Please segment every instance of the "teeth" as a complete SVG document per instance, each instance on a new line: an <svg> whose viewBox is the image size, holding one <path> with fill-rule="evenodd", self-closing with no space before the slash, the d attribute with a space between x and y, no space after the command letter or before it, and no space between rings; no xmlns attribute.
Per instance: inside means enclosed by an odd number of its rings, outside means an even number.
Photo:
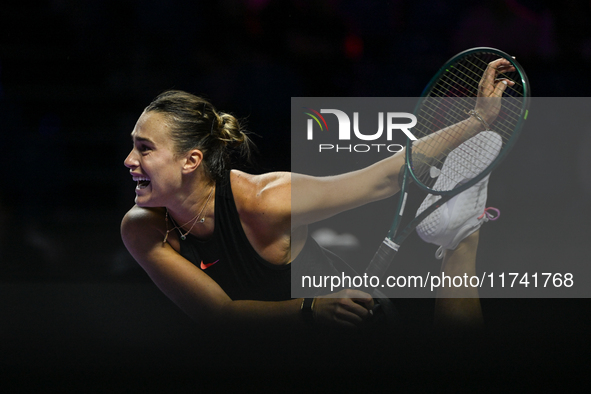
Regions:
<svg viewBox="0 0 591 394"><path fill-rule="evenodd" d="M150 181L150 179L145 177L132 177L133 181Z"/></svg>

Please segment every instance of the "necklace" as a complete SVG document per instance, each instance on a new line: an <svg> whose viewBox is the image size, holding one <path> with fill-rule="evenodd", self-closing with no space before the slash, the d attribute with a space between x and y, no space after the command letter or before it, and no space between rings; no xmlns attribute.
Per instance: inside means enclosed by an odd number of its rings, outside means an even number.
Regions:
<svg viewBox="0 0 591 394"><path fill-rule="evenodd" d="M212 188L206 201L199 213L192 219L183 225L179 227L171 216L169 217L175 226L171 229L168 229L168 221L169 216L168 209L166 209L166 214L165 218L167 231L164 238L163 243L167 241L168 234L176 229L178 229L180 236L181 240L185 240L187 235L188 235L195 225L197 223L204 223L206 217L201 217L201 216L208 204L213 194L215 187ZM183 228L193 221L193 223L188 231L184 235L180 229Z"/></svg>

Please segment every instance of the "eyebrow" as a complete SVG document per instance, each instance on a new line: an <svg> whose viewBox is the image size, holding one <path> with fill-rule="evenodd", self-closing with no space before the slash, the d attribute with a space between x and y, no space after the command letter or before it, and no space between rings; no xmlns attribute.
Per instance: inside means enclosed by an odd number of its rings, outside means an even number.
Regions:
<svg viewBox="0 0 591 394"><path fill-rule="evenodd" d="M139 136L134 136L133 132L130 136L131 136L132 141L136 141L145 142L149 143L154 144L154 142L148 138L143 137Z"/></svg>

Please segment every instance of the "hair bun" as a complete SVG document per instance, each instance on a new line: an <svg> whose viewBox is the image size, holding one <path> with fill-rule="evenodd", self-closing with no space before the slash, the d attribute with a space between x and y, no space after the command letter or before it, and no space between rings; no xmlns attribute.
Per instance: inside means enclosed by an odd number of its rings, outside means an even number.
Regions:
<svg viewBox="0 0 591 394"><path fill-rule="evenodd" d="M218 118L218 128L220 133L218 138L223 141L228 145L232 147L237 147L245 143L248 138L246 134L242 130L239 121L232 115L225 113L220 112Z"/></svg>
<svg viewBox="0 0 591 394"><path fill-rule="evenodd" d="M215 179L220 179L230 164L230 155L233 150L239 152L248 159L254 146L247 134L243 132L239 121L232 115L217 111L213 105L207 100L189 93L177 90L171 90L163 93L157 97L146 107L145 112L156 111L164 114L169 122L170 134L177 154L183 154L192 149L199 148L204 154L204 161L207 172Z"/></svg>

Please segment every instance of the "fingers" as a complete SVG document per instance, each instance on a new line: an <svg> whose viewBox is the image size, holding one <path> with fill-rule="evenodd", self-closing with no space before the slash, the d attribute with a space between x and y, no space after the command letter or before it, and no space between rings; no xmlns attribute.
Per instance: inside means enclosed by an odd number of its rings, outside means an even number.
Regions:
<svg viewBox="0 0 591 394"><path fill-rule="evenodd" d="M499 74L515 71L515 67L506 59L500 58L489 63L480 82L479 95L486 97L488 96L493 97L500 97L499 92L502 96L502 93L508 85L512 86L516 83L506 78L498 78Z"/></svg>
<svg viewBox="0 0 591 394"><path fill-rule="evenodd" d="M496 68L497 72L497 73L501 73L512 72L516 71L515 67L511 64L507 65L502 65Z"/></svg>
<svg viewBox="0 0 591 394"><path fill-rule="evenodd" d="M336 320L348 325L356 327L360 325L371 316L370 309L368 309L363 305L357 302L352 299L347 298L345 299L341 299L339 303L340 308L336 308L335 315Z"/></svg>
<svg viewBox="0 0 591 394"><path fill-rule="evenodd" d="M507 60L503 58L499 58L489 63L486 68L481 79L480 84L484 86L493 86L499 72L507 72L502 70L507 70L512 67L511 63Z"/></svg>
<svg viewBox="0 0 591 394"><path fill-rule="evenodd" d="M508 82L505 80L501 80L501 81L497 83L493 92L491 95L491 97L501 97L503 93L507 87L508 86Z"/></svg>
<svg viewBox="0 0 591 394"><path fill-rule="evenodd" d="M480 82L480 85L485 87L493 85L497 75L497 68L502 64L504 64L505 59L500 58L488 64L488 65L484 72Z"/></svg>
<svg viewBox="0 0 591 394"><path fill-rule="evenodd" d="M489 63L485 72L496 72L494 73L508 72L515 71L515 68L509 60L503 58L499 58Z"/></svg>
<svg viewBox="0 0 591 394"><path fill-rule="evenodd" d="M316 304L314 309L317 317L321 317L328 322L332 322L342 326L346 326L352 328L360 326L366 320L372 316L373 299L369 294L356 290L347 289L334 294L329 298L317 298Z"/></svg>
<svg viewBox="0 0 591 394"><path fill-rule="evenodd" d="M346 295L350 298L356 303L363 306L366 309L370 310L372 309L374 305L374 301L372 296L367 293L361 291L355 290L347 290L348 294Z"/></svg>
<svg viewBox="0 0 591 394"><path fill-rule="evenodd" d="M360 319L354 319L360 323L360 322L366 319L371 315L370 311L372 310L373 306L373 298L368 294L364 292L357 290L346 289L342 291L342 296L347 297L342 299L342 305L345 310L359 318Z"/></svg>

